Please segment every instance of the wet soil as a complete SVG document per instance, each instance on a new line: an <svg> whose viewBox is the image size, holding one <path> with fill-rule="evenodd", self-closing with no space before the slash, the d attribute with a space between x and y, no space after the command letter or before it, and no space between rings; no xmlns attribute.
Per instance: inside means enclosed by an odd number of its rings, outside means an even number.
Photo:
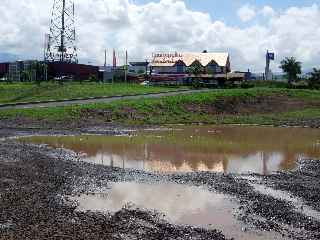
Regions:
<svg viewBox="0 0 320 240"><path fill-rule="evenodd" d="M308 216L297 210L291 202L273 197L255 190L251 183L263 184L287 191L296 197L300 197L302 202L316 210L320 209L319 197L320 187L319 183L320 167L320 161L302 161L299 170L288 172L281 172L266 176L255 175L249 176L204 172L200 172L180 174L157 174L134 170L127 170L91 164L78 161L76 155L61 149L56 150L43 146L38 146L18 143L13 139L0 142L0 239L170 239L227 239L223 234L215 230L209 230L197 228L190 226L178 226L165 221L159 213L136 209L125 208L113 214L109 213L81 212L77 211L77 203L64 196L71 195L75 196L100 191L112 182L143 182L147 183L168 182L196 186L206 186L210 191L231 195L239 200L238 219L244 222L248 227L242 230L257 229L277 232L287 238L292 239L320 239L320 219ZM1 132L1 136L31 134L27 130L20 132L6 130ZM44 133L33 129L33 133Z"/></svg>

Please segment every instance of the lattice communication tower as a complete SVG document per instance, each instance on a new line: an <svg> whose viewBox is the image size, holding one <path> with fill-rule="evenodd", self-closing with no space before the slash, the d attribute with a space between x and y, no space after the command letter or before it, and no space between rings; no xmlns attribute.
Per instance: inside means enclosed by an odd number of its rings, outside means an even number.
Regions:
<svg viewBox="0 0 320 240"><path fill-rule="evenodd" d="M76 42L75 16L74 0L54 0L52 12L52 16L50 26L50 33L46 37L45 62L55 62L74 63L78 62Z"/></svg>

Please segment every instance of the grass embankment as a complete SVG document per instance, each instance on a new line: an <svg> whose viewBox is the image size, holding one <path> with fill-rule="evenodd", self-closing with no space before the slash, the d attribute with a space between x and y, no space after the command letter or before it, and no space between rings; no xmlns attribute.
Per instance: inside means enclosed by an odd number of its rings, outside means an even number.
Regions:
<svg viewBox="0 0 320 240"><path fill-rule="evenodd" d="M315 123L320 125L320 91L308 90L277 89L263 88L248 89L212 90L211 92L165 97L157 99L143 99L137 100L117 101L110 103L101 103L81 105L75 105L63 107L38 108L34 109L20 109L0 110L0 120L8 122L23 124L25 123L46 126L51 124L63 126L77 126L96 125L108 123L116 123L134 125L155 124L153 125L183 123L234 124L260 124L277 125L281 124L302 125L314 124Z"/></svg>
<svg viewBox="0 0 320 240"><path fill-rule="evenodd" d="M136 94L154 93L173 90L172 88L158 87L147 86L143 86L136 84L110 84L88 83L66 83L62 85L55 83L41 83L40 87L32 83L22 83L6 84L2 83L0 86L0 104L8 103L12 103L36 101L58 100L79 98L98 97L119 95Z"/></svg>

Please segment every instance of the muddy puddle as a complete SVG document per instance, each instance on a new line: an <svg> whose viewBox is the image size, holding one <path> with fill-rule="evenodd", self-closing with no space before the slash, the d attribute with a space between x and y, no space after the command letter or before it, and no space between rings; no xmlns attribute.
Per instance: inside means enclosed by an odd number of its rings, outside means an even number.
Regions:
<svg viewBox="0 0 320 240"><path fill-rule="evenodd" d="M251 173L268 174L280 170L292 170L296 168L298 159L320 159L320 129L292 128L253 127L235 126L173 126L169 128L149 129L136 131L124 136L85 135L77 136L44 136L26 137L20 140L38 144L46 144L52 147L69 149L77 153L83 161L91 163L117 167L167 173L176 172L208 171L230 173Z"/></svg>
<svg viewBox="0 0 320 240"><path fill-rule="evenodd" d="M254 229L250 229L237 220L236 216L236 212L239 207L235 199L222 194L213 193L202 187L189 186L170 183L146 184L130 182L125 182L121 183L112 183L109 190L103 193L85 194L72 199L78 201L78 211L116 212L120 210L124 207L133 209L137 208L141 209L154 210L162 215L160 216L167 221L179 225L189 225L202 228L220 230L226 237L243 240L276 239L283 239L280 234L272 232L264 232Z"/></svg>

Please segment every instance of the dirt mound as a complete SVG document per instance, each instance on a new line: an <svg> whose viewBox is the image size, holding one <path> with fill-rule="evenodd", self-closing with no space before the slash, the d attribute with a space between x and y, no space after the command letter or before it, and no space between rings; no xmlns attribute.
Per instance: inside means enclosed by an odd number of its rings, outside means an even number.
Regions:
<svg viewBox="0 0 320 240"><path fill-rule="evenodd" d="M247 97L234 97L220 98L211 103L201 104L187 104L183 106L186 111L203 113L215 115L225 114L228 115L244 115L262 113L274 113L299 110L309 107L313 107L320 106L319 104L311 101L307 101L300 99L295 99L287 97L288 96L279 95L277 96L269 96Z"/></svg>

